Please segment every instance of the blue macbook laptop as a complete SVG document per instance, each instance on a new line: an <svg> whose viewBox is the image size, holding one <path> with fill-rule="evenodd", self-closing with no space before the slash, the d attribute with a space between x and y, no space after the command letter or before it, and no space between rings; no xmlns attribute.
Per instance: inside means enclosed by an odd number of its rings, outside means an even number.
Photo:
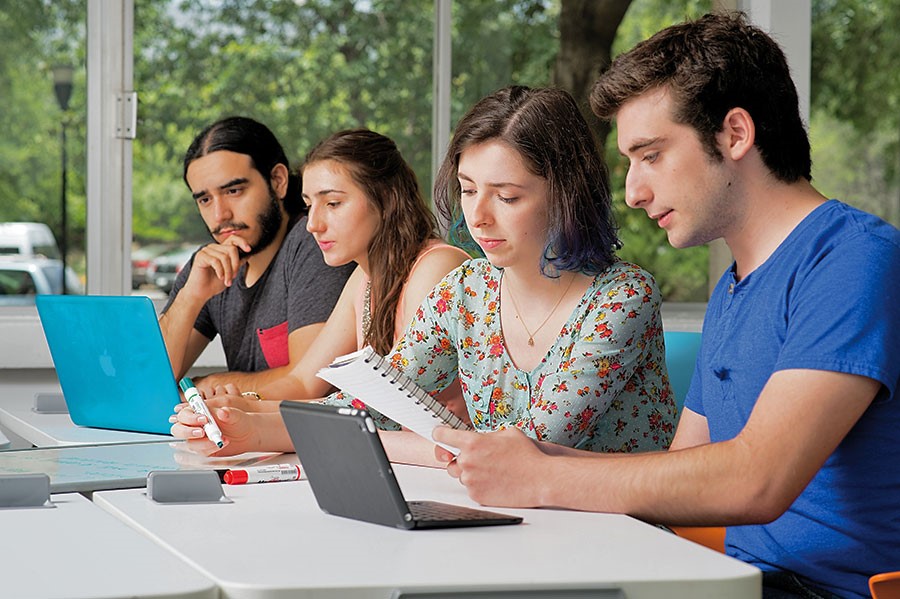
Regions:
<svg viewBox="0 0 900 599"><path fill-rule="evenodd" d="M149 433L169 434L171 424L167 421L180 397L152 302L148 297L38 295L35 302L72 422L81 426Z"/></svg>

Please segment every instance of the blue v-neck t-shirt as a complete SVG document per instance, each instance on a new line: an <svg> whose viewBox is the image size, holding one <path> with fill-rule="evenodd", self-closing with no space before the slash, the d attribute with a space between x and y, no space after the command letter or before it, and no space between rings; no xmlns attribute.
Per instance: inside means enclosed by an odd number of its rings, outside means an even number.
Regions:
<svg viewBox="0 0 900 599"><path fill-rule="evenodd" d="M766 382L774 372L789 369L810 369L855 374L876 380L883 384L875 400L829 458L804 491L781 517L769 524L729 527L725 541L728 554L767 570L789 570L840 596L867 596L868 575L897 569L900 564L900 402L897 398L900 369L900 231L884 221L832 199L818 207L798 225L765 263L738 282L731 267L720 279L708 304L699 359L684 406L706 418L713 443L734 438L743 429Z"/></svg>

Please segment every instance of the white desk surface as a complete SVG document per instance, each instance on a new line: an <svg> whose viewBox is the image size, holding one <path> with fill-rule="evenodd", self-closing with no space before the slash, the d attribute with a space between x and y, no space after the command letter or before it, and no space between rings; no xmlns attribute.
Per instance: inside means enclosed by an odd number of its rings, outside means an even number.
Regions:
<svg viewBox="0 0 900 599"><path fill-rule="evenodd" d="M155 471L226 469L252 465L266 461L278 463L282 461L289 462L290 458L274 459L281 454L269 453L251 453L228 457L204 457L187 450L181 442L166 443L140 443L88 445L37 448L0 452L0 473L9 475L43 473L50 477L51 493L77 492L146 487L148 473Z"/></svg>
<svg viewBox="0 0 900 599"><path fill-rule="evenodd" d="M762 574L755 568L625 516L552 510L496 510L523 515L524 525L461 529L405 531L326 515L319 510L306 481L223 487L234 503L211 505L158 505L135 489L94 493L94 502L167 548L217 583L228 599L329 598L393 598L396 592L486 591L566 588L621 589L627 599L665 598L760 598ZM442 470L399 466L395 469L407 499L429 499L474 506L462 487Z"/></svg>
<svg viewBox="0 0 900 599"><path fill-rule="evenodd" d="M37 413L33 411L35 393L41 392L61 393L58 383L48 382L39 384L0 384L0 423L14 433L38 447L104 444L140 443L172 441L171 437L164 435L148 434L81 427L74 424L68 414L55 414Z"/></svg>
<svg viewBox="0 0 900 599"><path fill-rule="evenodd" d="M216 599L220 593L213 582L149 539L126 526L79 494L51 495L54 508L32 508L0 509L0 526L3 541L0 547L0 595L22 599L49 599L110 598L114 597Z"/></svg>

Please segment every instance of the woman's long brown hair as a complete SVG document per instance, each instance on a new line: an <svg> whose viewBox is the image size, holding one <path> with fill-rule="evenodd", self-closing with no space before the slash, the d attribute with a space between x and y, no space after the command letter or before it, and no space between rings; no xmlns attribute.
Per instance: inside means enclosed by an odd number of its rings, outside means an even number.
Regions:
<svg viewBox="0 0 900 599"><path fill-rule="evenodd" d="M309 152L300 171L301 178L305 167L318 161L333 160L343 165L380 214L381 224L367 246L371 285L371 322L363 341L384 356L393 348L397 306L412 265L428 240L436 238L436 220L423 199L415 174L391 139L367 129L352 129L338 132L321 141Z"/></svg>

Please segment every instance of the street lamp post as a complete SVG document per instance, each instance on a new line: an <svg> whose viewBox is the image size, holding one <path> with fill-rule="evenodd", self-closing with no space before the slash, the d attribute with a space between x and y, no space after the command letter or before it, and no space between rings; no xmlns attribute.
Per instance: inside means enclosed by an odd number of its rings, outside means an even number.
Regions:
<svg viewBox="0 0 900 599"><path fill-rule="evenodd" d="M67 291L66 281L67 263L67 180L66 127L66 116L73 87L74 67L67 65L61 65L52 68L55 95L63 114L61 120L61 226L60 241L62 289L64 295Z"/></svg>

